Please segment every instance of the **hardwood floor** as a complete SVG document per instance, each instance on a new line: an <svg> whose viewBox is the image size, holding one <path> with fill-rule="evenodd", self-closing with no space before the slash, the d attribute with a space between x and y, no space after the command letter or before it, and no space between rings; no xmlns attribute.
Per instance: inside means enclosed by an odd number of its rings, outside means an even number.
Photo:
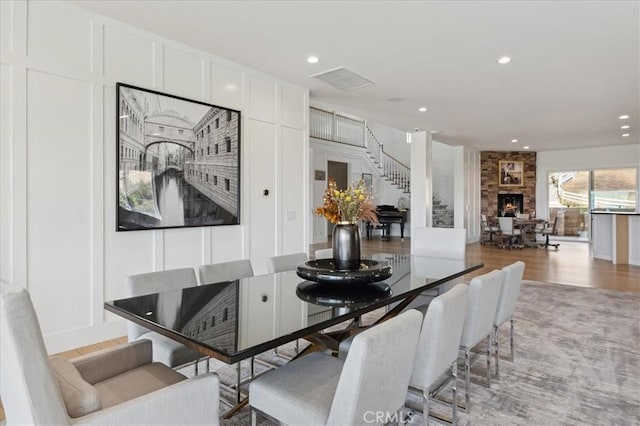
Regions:
<svg viewBox="0 0 640 426"><path fill-rule="evenodd" d="M468 245L466 254L469 259L481 261L485 267L463 277L463 281L468 281L474 276L483 274L494 269L499 269L520 259L526 263L524 278L530 280L549 282L570 285L640 293L640 267L629 265L615 265L607 261L590 258L590 244L584 243L562 241L558 251L528 248L510 250L477 243ZM403 242L397 237L392 237L390 241L383 241L375 237L371 240L362 240L363 255L383 252L398 254L409 254L411 242L408 238ZM104 348L124 343L128 339L125 336L64 352L56 355L66 358L72 358ZM310 254L318 249L330 247L330 244L315 244L310 246ZM4 413L0 402L0 421L4 419Z"/></svg>
<svg viewBox="0 0 640 426"><path fill-rule="evenodd" d="M630 292L640 292L640 267L631 265L615 265L611 262L592 258L590 254L590 245L586 243L560 241L559 250L546 250L533 248L515 249L511 250L498 248L492 245L468 244L466 254L467 258L483 262L485 267L464 277L464 281L470 280L473 276L480 275L492 270L501 268L518 260L522 260L526 263L524 279L585 287L591 287ZM362 244L363 255L384 252L398 254L409 254L411 242L407 237L403 243L399 237L392 237L390 241L382 241L375 237L370 240L363 239ZM330 247L330 244L314 244L310 246L310 254L318 249Z"/></svg>

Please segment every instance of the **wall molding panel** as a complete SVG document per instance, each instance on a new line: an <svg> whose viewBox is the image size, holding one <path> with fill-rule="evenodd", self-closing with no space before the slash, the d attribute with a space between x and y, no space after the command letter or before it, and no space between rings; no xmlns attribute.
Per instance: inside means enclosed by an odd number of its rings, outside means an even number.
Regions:
<svg viewBox="0 0 640 426"><path fill-rule="evenodd" d="M30 1L1 1L0 6L0 87L2 91L0 123L0 197L2 212L0 219L0 279L29 289L44 331L48 352L55 353L126 334L125 321L104 311L103 302L124 296L124 278L132 274L250 257L258 274L269 256L308 248L309 191L308 90L194 48L90 12L64 2ZM242 111L241 225L147 231L115 232L116 186L115 82L120 81ZM265 185L273 190L266 204L261 191ZM261 221L253 223L259 217L268 218L268 230ZM270 129L266 136L257 129Z"/></svg>

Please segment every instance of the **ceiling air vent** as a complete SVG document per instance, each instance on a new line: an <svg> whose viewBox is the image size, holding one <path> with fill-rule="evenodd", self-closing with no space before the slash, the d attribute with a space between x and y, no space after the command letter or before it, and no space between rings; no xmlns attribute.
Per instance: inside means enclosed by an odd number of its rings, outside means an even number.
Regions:
<svg viewBox="0 0 640 426"><path fill-rule="evenodd" d="M312 75L309 77L317 78L333 86L334 87L344 91L350 91L372 85L374 84L374 82L365 78L342 66L337 68Z"/></svg>

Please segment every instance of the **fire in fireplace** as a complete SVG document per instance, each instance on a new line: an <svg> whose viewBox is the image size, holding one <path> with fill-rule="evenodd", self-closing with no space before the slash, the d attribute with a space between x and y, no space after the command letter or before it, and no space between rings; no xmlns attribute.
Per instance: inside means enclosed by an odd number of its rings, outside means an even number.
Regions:
<svg viewBox="0 0 640 426"><path fill-rule="evenodd" d="M515 217L519 213L523 212L523 194L498 194L498 215L508 217Z"/></svg>

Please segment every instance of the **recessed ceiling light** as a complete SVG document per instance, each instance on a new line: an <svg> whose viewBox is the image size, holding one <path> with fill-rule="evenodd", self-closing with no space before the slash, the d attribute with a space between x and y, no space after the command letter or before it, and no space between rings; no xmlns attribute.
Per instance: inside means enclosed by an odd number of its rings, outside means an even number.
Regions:
<svg viewBox="0 0 640 426"><path fill-rule="evenodd" d="M513 139L512 138L511 143L517 143L518 141L518 139Z"/></svg>
<svg viewBox="0 0 640 426"><path fill-rule="evenodd" d="M624 120L628 119L629 117L629 115L622 115L618 117L619 119Z"/></svg>
<svg viewBox="0 0 640 426"><path fill-rule="evenodd" d="M631 127L628 125L624 125L619 128L623 129L628 129Z"/></svg>
<svg viewBox="0 0 640 426"><path fill-rule="evenodd" d="M524 145L523 149L527 150L531 148L529 146L525 146Z"/></svg>
<svg viewBox="0 0 640 426"><path fill-rule="evenodd" d="M315 56L311 56L307 58L307 62L311 64L315 64L319 62L319 58Z"/></svg>
<svg viewBox="0 0 640 426"><path fill-rule="evenodd" d="M511 60L511 58L507 56L503 56L498 59L498 63L501 64L506 64L510 62Z"/></svg>
<svg viewBox="0 0 640 426"><path fill-rule="evenodd" d="M625 133L625 134L620 135L623 137L628 137L631 135L629 133Z"/></svg>
<svg viewBox="0 0 640 426"><path fill-rule="evenodd" d="M420 112L426 112L427 110L427 108L425 107L421 107L417 110Z"/></svg>

